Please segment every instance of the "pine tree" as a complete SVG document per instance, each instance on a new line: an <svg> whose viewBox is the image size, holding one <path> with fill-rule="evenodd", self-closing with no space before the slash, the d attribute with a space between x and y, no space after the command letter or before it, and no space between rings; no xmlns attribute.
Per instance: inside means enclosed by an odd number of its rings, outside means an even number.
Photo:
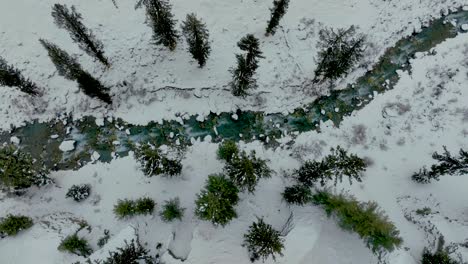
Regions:
<svg viewBox="0 0 468 264"><path fill-rule="evenodd" d="M248 34L239 41L237 45L242 50L248 52L244 55L238 54L236 55L237 63L237 69L230 69L233 76L233 81L232 79L231 86L233 95L238 96L246 96L248 90L256 88L256 80L253 75L258 67L258 60L263 57L259 47L259 40L252 35L253 34Z"/></svg>
<svg viewBox="0 0 468 264"><path fill-rule="evenodd" d="M275 254L282 256L282 251L284 248L284 240L281 236L280 232L276 230L270 225L264 222L263 219L257 219L257 222L253 222L248 231L244 236L244 246L246 246L249 252L251 262L261 259L264 261L271 255L274 261L276 257Z"/></svg>
<svg viewBox="0 0 468 264"><path fill-rule="evenodd" d="M315 72L314 82L319 82L323 80L328 80L332 81L337 79L342 76L347 74L353 65L362 57L365 38L362 34L357 34L353 25L349 29L338 29L336 33L333 29L324 29L319 31L320 40L318 44L319 52L318 56L319 60L319 64Z"/></svg>
<svg viewBox="0 0 468 264"><path fill-rule="evenodd" d="M38 88L35 83L31 82L30 80L26 78L22 75L21 71L11 65L8 65L6 61L0 56L0 85L12 87L18 87L20 91L34 96L38 94Z"/></svg>
<svg viewBox="0 0 468 264"><path fill-rule="evenodd" d="M280 19L282 18L287 10L289 4L289 0L274 0L273 2L274 8L269 10L271 10L271 17L268 23L268 25L266 29L266 35L274 35L279 24Z"/></svg>
<svg viewBox="0 0 468 264"><path fill-rule="evenodd" d="M173 17L173 15L171 12L171 5L165 0L141 0L137 3L136 8L138 8L143 5L146 7L147 21L153 29L153 37L156 42L156 44L161 45L161 44L167 47L172 51L176 48L178 35L177 31L175 28L176 21Z"/></svg>
<svg viewBox="0 0 468 264"><path fill-rule="evenodd" d="M183 22L182 27L182 32L185 37L187 42L189 46L189 51L192 55L193 58L197 60L200 67L204 66L209 55L211 50L208 39L209 38L209 34L205 24L195 16L194 12L186 16L186 21Z"/></svg>
<svg viewBox="0 0 468 264"><path fill-rule="evenodd" d="M43 46L48 52L49 57L54 64L59 74L67 79L78 82L80 89L87 95L93 98L97 98L101 100L106 103L111 104L112 100L108 92L108 88L104 87L101 83L87 72L83 70L81 66L74 57L70 56L67 52L61 49L56 45L52 43L42 39L39 40Z"/></svg>
<svg viewBox="0 0 468 264"><path fill-rule="evenodd" d="M66 5L55 4L52 9L52 15L54 19L56 25L60 28L66 29L70 34L71 38L77 43L78 43L79 47L89 55L97 59L106 66L110 66L108 60L104 55L103 46L102 42L98 40L92 32L92 31L85 27L82 22L81 23L82 18L81 14L76 11L74 6L72 6L70 11Z"/></svg>

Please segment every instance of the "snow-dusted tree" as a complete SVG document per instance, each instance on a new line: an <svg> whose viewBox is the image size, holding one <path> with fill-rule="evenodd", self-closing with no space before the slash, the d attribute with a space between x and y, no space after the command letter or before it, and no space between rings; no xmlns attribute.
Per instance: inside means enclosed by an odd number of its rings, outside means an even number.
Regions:
<svg viewBox="0 0 468 264"><path fill-rule="evenodd" d="M163 174L171 176L175 176L180 174L182 170L182 165L180 160L174 159L169 158L160 151L154 146L148 143L144 143L135 150L135 155L137 159L140 163L143 171L145 175L150 177L156 175Z"/></svg>
<svg viewBox="0 0 468 264"><path fill-rule="evenodd" d="M270 225L264 222L263 219L257 219L257 222L253 222L248 231L244 236L244 242L243 246L247 247L250 256L250 260L253 262L260 259L264 262L270 256L275 260L277 254L283 256L282 251L284 248L284 240L281 236L280 232L276 230Z"/></svg>
<svg viewBox="0 0 468 264"><path fill-rule="evenodd" d="M79 185L72 185L66 194L66 198L72 198L74 201L79 202L88 198L91 192L91 185L89 184L81 184Z"/></svg>
<svg viewBox="0 0 468 264"><path fill-rule="evenodd" d="M147 23L152 27L153 31L153 37L156 42L159 46L161 44L167 47L171 50L175 49L177 44L178 34L177 30L175 29L176 21L173 17L171 10L172 7L167 0L141 0L137 2L136 7L137 9L143 5L146 7Z"/></svg>
<svg viewBox="0 0 468 264"><path fill-rule="evenodd" d="M182 25L182 32L185 37L187 42L189 46L189 51L194 59L197 60L200 67L204 66L209 55L211 50L209 43L209 34L205 24L199 19L198 19L194 13L192 13L187 15L185 20Z"/></svg>
<svg viewBox="0 0 468 264"><path fill-rule="evenodd" d="M35 83L31 82L29 79L25 78L19 70L12 65L8 65L6 61L0 56L0 85L12 87L17 87L21 91L28 94L33 95L38 95L38 88Z"/></svg>
<svg viewBox="0 0 468 264"><path fill-rule="evenodd" d="M195 214L202 219L210 221L215 225L219 224L223 226L227 224L229 221L237 216L234 207L237 203L239 199L238 196L238 188L228 179L222 175L209 175L204 188L197 196Z"/></svg>
<svg viewBox="0 0 468 264"><path fill-rule="evenodd" d="M233 156L229 163L227 162L224 169L228 177L242 190L246 189L250 192L254 192L256 186L258 182L261 178L267 178L271 176L271 171L267 166L265 161L255 156L255 152L251 152L248 156L244 151L239 154Z"/></svg>
<svg viewBox="0 0 468 264"><path fill-rule="evenodd" d="M254 77L255 72L258 67L258 60L263 57L259 47L259 41L256 37L251 34L248 34L240 40L237 44L240 49L247 52L245 55L239 54L236 55L237 63L237 67L234 69L229 69L233 76L233 81L232 79L231 86L233 95L238 96L246 96L249 89L253 89L257 87L256 83L256 79Z"/></svg>
<svg viewBox="0 0 468 264"><path fill-rule="evenodd" d="M102 262L95 261L94 264L153 264L157 264L153 261L153 257L149 255L149 250L148 250L142 246L138 239L136 241L132 239L130 242L126 241L124 247L117 248L117 250L109 253L110 256Z"/></svg>
<svg viewBox="0 0 468 264"><path fill-rule="evenodd" d="M271 9L271 16L266 29L266 35L274 35L279 24L280 19L283 17L287 10L289 4L289 0L274 0L273 3L274 7Z"/></svg>
<svg viewBox="0 0 468 264"><path fill-rule="evenodd" d="M365 39L364 35L356 33L356 27L352 26L347 29L339 29L336 31L332 29L323 29L319 31L320 40L318 43L319 54L318 52L318 60L319 62L315 72L314 82L319 82L324 80L328 80L332 81L344 75L346 75L356 62L362 57Z"/></svg>
<svg viewBox="0 0 468 264"><path fill-rule="evenodd" d="M66 5L59 4L55 4L52 9L52 15L54 19L56 25L60 28L66 29L70 34L71 38L77 43L78 43L79 47L89 55L95 58L108 67L109 65L108 59L104 55L103 46L102 42L98 40L92 32L92 31L85 27L82 22L81 23L82 18L81 14L77 12L74 6L72 6L70 11Z"/></svg>
<svg viewBox="0 0 468 264"><path fill-rule="evenodd" d="M311 201L312 199L312 193L309 187L299 184L294 185L289 187L286 187L283 193L282 193L284 200L288 203L303 205Z"/></svg>
<svg viewBox="0 0 468 264"><path fill-rule="evenodd" d="M459 150L459 157L453 157L444 145L444 153L440 154L437 152L432 153L432 158L438 161L438 164L433 164L428 171L424 166L420 171L413 174L412 177L413 180L420 183L428 183L432 180L439 180L440 175L463 175L468 173L468 151L465 151L462 149Z"/></svg>
<svg viewBox="0 0 468 264"><path fill-rule="evenodd" d="M46 49L51 60L55 66L59 74L60 75L68 79L73 81L77 81L81 90L87 95L94 98L97 98L109 104L113 102L108 92L108 88L104 87L101 83L87 72L83 70L81 66L74 57L70 56L67 52L61 49L57 45L45 40L41 39L39 40L45 49Z"/></svg>

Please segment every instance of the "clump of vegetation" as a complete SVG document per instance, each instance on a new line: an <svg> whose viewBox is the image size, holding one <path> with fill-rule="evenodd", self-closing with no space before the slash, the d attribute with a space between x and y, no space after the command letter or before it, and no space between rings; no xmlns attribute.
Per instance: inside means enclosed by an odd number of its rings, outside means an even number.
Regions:
<svg viewBox="0 0 468 264"><path fill-rule="evenodd" d="M451 175L461 175L468 174L468 153L462 149L460 149L458 157L453 157L444 145L444 153L440 155L437 151L433 153L432 158L438 161L438 164L433 164L429 171L424 167L417 172L412 175L413 180L419 183L429 183L433 180L439 180L439 177L446 174Z"/></svg>
<svg viewBox="0 0 468 264"><path fill-rule="evenodd" d="M180 202L179 198L175 198L164 202L166 203L162 206L162 210L160 214L162 219L167 222L170 222L176 219L180 220L183 216L185 209L180 206Z"/></svg>
<svg viewBox="0 0 468 264"><path fill-rule="evenodd" d="M61 251L69 252L70 253L85 257L89 256L93 252L86 239L78 237L77 233L66 237L60 244L58 248Z"/></svg>
<svg viewBox="0 0 468 264"><path fill-rule="evenodd" d="M215 226L219 224L223 226L227 224L229 221L237 216L234 207L239 200L238 195L239 189L228 179L222 175L209 175L204 188L197 196L195 213L200 219L211 221Z"/></svg>
<svg viewBox="0 0 468 264"><path fill-rule="evenodd" d="M416 214L424 216L431 214L432 211L431 208L427 207L425 207L421 209L417 209L416 212L415 210Z"/></svg>
<svg viewBox="0 0 468 264"><path fill-rule="evenodd" d="M239 153L239 149L235 142L231 140L225 140L220 144L218 148L217 153L218 158L227 162L230 162L233 157L238 155Z"/></svg>
<svg viewBox="0 0 468 264"><path fill-rule="evenodd" d="M114 207L114 212L119 219L121 219L134 216L135 215L148 214L152 214L154 210L156 204L153 199L146 197L142 198L135 200L128 200L130 199L119 200L117 204Z"/></svg>
<svg viewBox="0 0 468 264"><path fill-rule="evenodd" d="M265 223L262 219L258 219L257 222L253 222L248 231L244 236L244 244L247 248L250 256L250 260L253 262L260 259L264 262L270 255L274 261L276 257L275 254L282 256L282 251L284 248L284 240L281 236L279 231L275 230L271 225Z"/></svg>
<svg viewBox="0 0 468 264"><path fill-rule="evenodd" d="M365 36L361 34L357 34L354 25L347 29L339 29L336 31L332 29L322 29L319 33L320 40L318 43L318 65L315 73L314 82L318 82L326 80L333 81L347 74L353 66L362 56L364 49Z"/></svg>
<svg viewBox="0 0 468 264"><path fill-rule="evenodd" d="M109 252L109 257L102 262L98 262L95 264L143 264L141 263L150 264L155 264L152 257L149 255L149 251L142 246L139 241L131 240L130 244L125 240L125 247L119 248L113 252Z"/></svg>
<svg viewBox="0 0 468 264"><path fill-rule="evenodd" d="M271 171L266 164L266 161L256 157L253 151L248 155L243 151L237 155L233 155L232 159L228 162L226 164L224 169L228 177L242 190L246 189L250 192L254 192L256 186L258 182L261 178L267 178L271 177Z"/></svg>
<svg viewBox="0 0 468 264"><path fill-rule="evenodd" d="M97 243L98 247L101 248L109 241L110 237L110 231L107 229L104 230L104 235L100 238L99 239Z"/></svg>
<svg viewBox="0 0 468 264"><path fill-rule="evenodd" d="M182 165L180 161L174 159L170 159L160 152L157 148L152 145L147 143L142 145L136 149L135 154L136 158L140 163L143 171L145 175L150 176L158 175L163 174L171 176L179 175L182 170Z"/></svg>
<svg viewBox="0 0 468 264"><path fill-rule="evenodd" d="M322 205L328 216L334 215L338 218L340 226L347 230L351 230L359 234L360 237L365 240L367 246L375 253L381 253L385 251L390 252L401 245L403 239L399 236L399 232L394 225L383 213L375 202L368 202L362 203L357 201L354 197L341 194L335 195L322 189L313 195L313 202L318 205Z"/></svg>
<svg viewBox="0 0 468 264"><path fill-rule="evenodd" d="M288 187L287 186L282 194L285 201L291 204L294 204L303 205L311 201L312 199L312 193L309 187L303 185L298 184Z"/></svg>
<svg viewBox="0 0 468 264"><path fill-rule="evenodd" d="M72 185L66 194L66 198L72 198L74 201L79 202L88 198L91 192L91 185L87 184L81 184L79 185Z"/></svg>
<svg viewBox="0 0 468 264"><path fill-rule="evenodd" d="M23 76L20 70L11 65L8 65L6 61L0 56L0 85L4 86L13 87L17 87L21 91L30 95L35 96L39 94L38 88L36 84L31 81Z"/></svg>
<svg viewBox="0 0 468 264"><path fill-rule="evenodd" d="M271 10L271 16L266 29L266 35L274 35L279 24L280 19L283 17L286 12L289 5L289 0L274 0L273 3L274 7Z"/></svg>
<svg viewBox="0 0 468 264"><path fill-rule="evenodd" d="M444 240L442 236L440 236L438 241L437 250L433 253L426 248L424 248L422 256L421 264L461 264L461 263L450 258L448 251L444 246L445 241Z"/></svg>
<svg viewBox="0 0 468 264"><path fill-rule="evenodd" d="M11 215L11 214L0 220L0 237L3 236L13 236L17 235L20 231L28 229L33 226L33 220L30 218L26 216L20 215Z"/></svg>
<svg viewBox="0 0 468 264"><path fill-rule="evenodd" d="M37 162L35 162L31 156L12 145L8 145L0 148L0 184L5 187L11 190L19 190L27 188L33 185L42 186L53 182L47 177L48 171Z"/></svg>
<svg viewBox="0 0 468 264"><path fill-rule="evenodd" d="M335 149L331 147L331 154L327 155L322 161L306 161L299 169L294 172L295 177L298 181L306 186L310 187L319 181L322 186L329 180L334 180L335 187L338 181L342 182L343 176L347 176L351 185L353 180L360 182L362 181L361 176L362 172L366 170L366 164L364 160L356 155L350 154L339 146Z"/></svg>

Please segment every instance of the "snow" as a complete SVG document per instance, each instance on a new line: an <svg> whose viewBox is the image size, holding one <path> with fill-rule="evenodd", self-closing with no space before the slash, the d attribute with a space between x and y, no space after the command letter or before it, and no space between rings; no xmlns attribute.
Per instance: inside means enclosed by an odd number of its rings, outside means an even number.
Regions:
<svg viewBox="0 0 468 264"><path fill-rule="evenodd" d="M98 152L94 151L91 156L91 158L94 162L95 161L99 160L100 156L100 154Z"/></svg>
<svg viewBox="0 0 468 264"><path fill-rule="evenodd" d="M75 148L76 141L74 140L65 140L59 145L59 149L64 152L68 152L74 150Z"/></svg>
<svg viewBox="0 0 468 264"><path fill-rule="evenodd" d="M138 239L137 232L136 228L130 225L123 229L114 237L109 240L104 246L104 247L93 253L89 258L92 261L103 261L109 257L109 252L115 252L119 248L126 247L126 242L130 244L133 239L135 244Z"/></svg>
<svg viewBox="0 0 468 264"><path fill-rule="evenodd" d="M462 30L467 31L468 31L468 24L462 24L461 27Z"/></svg>
<svg viewBox="0 0 468 264"><path fill-rule="evenodd" d="M56 134L52 135L49 137L52 139L56 139L60 136Z"/></svg>
<svg viewBox="0 0 468 264"><path fill-rule="evenodd" d="M14 136L10 138L10 142L14 144L19 145L21 141L20 140L18 137Z"/></svg>

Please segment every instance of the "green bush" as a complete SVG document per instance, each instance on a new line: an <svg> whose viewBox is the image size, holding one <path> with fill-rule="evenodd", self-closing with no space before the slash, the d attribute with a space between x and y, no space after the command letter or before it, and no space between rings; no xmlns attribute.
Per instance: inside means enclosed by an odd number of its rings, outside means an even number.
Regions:
<svg viewBox="0 0 468 264"><path fill-rule="evenodd" d="M380 253L384 251L390 252L401 245L403 239L399 236L399 232L396 228L393 223L389 221L387 216L384 215L375 202L360 203L353 196L337 195L332 194L326 191L319 191L313 195L313 200L315 204L320 205L324 208L328 216L334 215L338 218L340 226L347 230L351 230L359 234L365 241L368 247L375 253Z"/></svg>
<svg viewBox="0 0 468 264"><path fill-rule="evenodd" d="M155 204L154 200L145 196L144 198L140 198L136 200L128 200L130 199L119 200L114 207L114 212L119 219L123 219L124 218L129 217L140 214L152 214L154 210Z"/></svg>
<svg viewBox="0 0 468 264"><path fill-rule="evenodd" d="M297 185L286 187L283 193L282 194L285 201L289 203L301 205L305 204L311 201L312 199L312 193L309 187L297 184Z"/></svg>
<svg viewBox="0 0 468 264"><path fill-rule="evenodd" d="M32 227L33 223L32 219L26 216L18 215L8 215L7 217L3 218L0 222L0 233L3 234L10 236L14 236L20 232L21 231L29 228Z"/></svg>
<svg viewBox="0 0 468 264"><path fill-rule="evenodd" d="M143 263L147 264L151 264L156 263L152 260L153 258L149 255L149 251L142 246L138 241L132 240L129 244L126 240L125 243L126 245L124 247L120 248L113 252L109 252L109 257L102 262L98 262L97 264L143 264Z"/></svg>
<svg viewBox="0 0 468 264"><path fill-rule="evenodd" d="M228 177L242 190L246 189L250 192L254 192L256 186L258 182L261 178L267 178L271 176L271 171L266 164L266 161L260 159L255 156L255 152L251 152L248 156L244 151L237 155L233 155L232 159L226 164L224 169Z"/></svg>
<svg viewBox="0 0 468 264"><path fill-rule="evenodd" d="M80 185L72 185L66 194L66 198L72 198L74 201L79 202L88 198L91 192L91 185L87 184L82 184Z"/></svg>
<svg viewBox="0 0 468 264"><path fill-rule="evenodd" d="M34 162L32 157L27 153L24 152L12 145L8 145L0 148L0 184L8 188L18 190L27 188L33 185L41 186L49 183L52 181L47 177L48 171L37 162Z"/></svg>
<svg viewBox="0 0 468 264"><path fill-rule="evenodd" d="M230 162L233 156L237 155L239 154L239 150L238 147L234 141L230 140L224 140L219 146L217 153L218 158L227 162Z"/></svg>
<svg viewBox="0 0 468 264"><path fill-rule="evenodd" d="M92 254L92 249L84 238L80 238L77 234L73 234L66 237L60 244L58 248L61 251L69 252L70 253L85 257L86 257Z"/></svg>
<svg viewBox="0 0 468 264"><path fill-rule="evenodd" d="M204 189L197 196L195 214L202 219L210 221L215 225L219 224L223 226L227 224L229 221L237 216L234 207L238 201L238 188L228 179L221 175L210 175L207 180Z"/></svg>
<svg viewBox="0 0 468 264"><path fill-rule="evenodd" d="M280 232L276 230L270 225L265 223L262 219L258 219L256 223L255 221L249 228L248 232L244 236L244 246L246 246L249 252L251 262L261 259L264 261L271 255L274 261L276 257L275 254L282 256L282 251L284 248L284 241L281 237Z"/></svg>
<svg viewBox="0 0 468 264"><path fill-rule="evenodd" d="M443 236L440 236L438 240L437 247L437 248L434 253L433 253L426 248L424 248L422 256L421 264L461 264L461 263L450 258L448 250L448 248L444 248L445 241L444 240Z"/></svg>
<svg viewBox="0 0 468 264"><path fill-rule="evenodd" d="M352 179L360 182L362 181L361 176L362 172L366 170L366 163L363 159L353 154L349 154L339 146L335 149L331 147L331 154L327 155L322 161L307 161L297 170L294 173L295 178L301 183L310 187L319 182L323 187L328 180L334 180L335 187L339 179L341 183L343 176L347 176L350 184L352 184Z"/></svg>
<svg viewBox="0 0 468 264"><path fill-rule="evenodd" d="M179 198L175 198L170 200L166 201L162 208L162 212L160 213L161 217L163 220L169 222L178 219L180 220L183 216L185 208L181 208Z"/></svg>
<svg viewBox="0 0 468 264"><path fill-rule="evenodd" d="M146 176L153 176L161 174L172 176L179 175L182 170L182 163L178 160L170 159L164 155L155 147L148 143L147 144L143 144L135 150L135 155L137 159L140 163L143 171Z"/></svg>

